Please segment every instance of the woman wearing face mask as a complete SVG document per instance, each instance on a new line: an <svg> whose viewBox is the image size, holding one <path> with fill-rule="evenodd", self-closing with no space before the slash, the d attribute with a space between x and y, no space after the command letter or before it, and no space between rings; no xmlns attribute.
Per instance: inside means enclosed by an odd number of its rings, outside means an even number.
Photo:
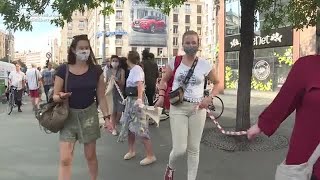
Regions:
<svg viewBox="0 0 320 180"><path fill-rule="evenodd" d="M111 68L107 70L106 75L107 83L110 82L111 79L114 79L117 84L122 92L123 92L124 85L125 79L125 72L119 65L119 57L115 55L112 55L111 58ZM118 134L116 129L116 125L119 121L121 117L121 115L124 109L124 105L122 103L122 99L119 93L115 87L113 89L113 111L111 115L111 127L110 131L113 133L111 134L115 136Z"/></svg>
<svg viewBox="0 0 320 180"><path fill-rule="evenodd" d="M98 173L98 165L96 153L96 141L100 136L99 122L97 108L95 101L95 96L97 95L98 102L104 116L106 115L107 111L105 92L105 87L104 76L101 67L97 65L92 51L90 45L87 35L80 35L73 38L68 54L68 63L60 66L56 73L54 87L54 93L53 100L56 102L61 102L66 101L69 105L69 115L62 130L60 130L60 151L59 174L59 180L67 180L71 179L71 174L73 154L76 141L84 144L84 151L88 166L91 180L96 180ZM67 81L66 93L65 91L64 82Z"/></svg>
<svg viewBox="0 0 320 180"><path fill-rule="evenodd" d="M183 36L183 46L185 53L182 57L177 56L170 61L162 78L159 87L159 99L156 104L156 106L162 106L164 101L165 91L166 90L168 81L172 78L173 82L172 90L175 90L183 86L184 93L183 102L177 105L171 105L170 110L170 122L172 137L172 150L169 157L169 163L165 172L164 180L173 180L173 173L176 167L175 165L178 157L187 153L188 173L188 180L195 180L197 175L198 166L199 160L200 142L206 118L206 109L211 102L213 97L219 93L221 88L214 68L209 63L207 60L196 56L199 46L199 37L197 33L193 31L186 31ZM207 76L215 85L209 97L204 98L204 83ZM183 83L189 71L194 66L194 71L188 83L184 86Z"/></svg>
<svg viewBox="0 0 320 180"><path fill-rule="evenodd" d="M123 115L120 121L122 125L122 128L118 140L120 142L124 141L125 138L128 137L129 152L124 156L124 160L129 160L135 157L136 153L135 148L135 140L136 136L141 138L143 142L145 148L146 154L146 158L139 162L142 166L151 164L156 161L152 148L151 140L148 128L148 124L145 116L141 110L139 106L147 102L144 92L144 81L145 79L143 70L138 64L140 61L140 57L138 53L134 51L130 51L128 55L128 61L127 61L130 71L126 84L126 88L127 96L125 108Z"/></svg>

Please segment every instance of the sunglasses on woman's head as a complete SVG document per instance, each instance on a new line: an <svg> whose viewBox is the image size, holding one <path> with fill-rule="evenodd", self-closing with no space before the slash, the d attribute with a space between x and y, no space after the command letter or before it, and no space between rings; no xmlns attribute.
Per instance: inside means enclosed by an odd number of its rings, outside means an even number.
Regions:
<svg viewBox="0 0 320 180"><path fill-rule="evenodd" d="M88 36L85 34L81 34L83 35L79 35L73 36L73 39L88 39Z"/></svg>

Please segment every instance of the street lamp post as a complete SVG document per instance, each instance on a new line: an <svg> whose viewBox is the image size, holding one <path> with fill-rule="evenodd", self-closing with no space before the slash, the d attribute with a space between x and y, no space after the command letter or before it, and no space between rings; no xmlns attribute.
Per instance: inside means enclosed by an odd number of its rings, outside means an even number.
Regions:
<svg viewBox="0 0 320 180"><path fill-rule="evenodd" d="M103 29L102 34L103 34L102 38L103 36L102 43L102 62L105 62L105 58L106 54L105 49L106 43L105 39L106 35L106 16L107 15L103 14ZM104 1L103 5L103 9L107 8L106 7L106 3Z"/></svg>

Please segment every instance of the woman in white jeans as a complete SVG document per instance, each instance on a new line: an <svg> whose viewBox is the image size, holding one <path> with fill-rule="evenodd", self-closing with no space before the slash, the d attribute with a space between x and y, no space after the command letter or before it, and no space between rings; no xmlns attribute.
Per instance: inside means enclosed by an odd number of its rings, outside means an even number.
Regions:
<svg viewBox="0 0 320 180"><path fill-rule="evenodd" d="M218 94L220 90L220 85L215 70L206 59L197 58L196 54L199 48L199 37L197 33L193 31L184 32L182 45L186 54L181 57L177 56L167 65L165 73L159 85L159 99L155 106L162 106L164 101L165 91L167 87L167 82L173 77L173 83L172 90L175 90L181 86L194 62L197 59L197 62L193 74L184 89L184 98L183 103L176 105L171 105L170 110L170 122L172 137L172 150L169 157L169 162L164 176L164 180L173 180L173 173L175 169L175 163L178 157L184 155L187 151L188 159L187 157L188 169L188 180L195 180L197 175L199 160L200 143L205 122L206 116L206 110L208 106L212 101L212 97ZM204 83L207 76L215 85L209 97L204 98Z"/></svg>

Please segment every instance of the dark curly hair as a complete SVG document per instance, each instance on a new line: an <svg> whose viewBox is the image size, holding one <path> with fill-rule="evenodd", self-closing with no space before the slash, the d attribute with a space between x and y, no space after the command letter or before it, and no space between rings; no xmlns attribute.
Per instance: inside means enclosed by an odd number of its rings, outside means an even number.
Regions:
<svg viewBox="0 0 320 180"><path fill-rule="evenodd" d="M90 65L96 65L97 63L97 61L96 60L90 44L90 42L86 34L84 34L80 35L74 36L69 49L68 51L68 55L67 60L68 60L68 64L75 64L76 60L76 54L71 50L73 49L75 50L77 45L79 41L83 40L88 42L90 50L90 54L88 58L87 64Z"/></svg>

